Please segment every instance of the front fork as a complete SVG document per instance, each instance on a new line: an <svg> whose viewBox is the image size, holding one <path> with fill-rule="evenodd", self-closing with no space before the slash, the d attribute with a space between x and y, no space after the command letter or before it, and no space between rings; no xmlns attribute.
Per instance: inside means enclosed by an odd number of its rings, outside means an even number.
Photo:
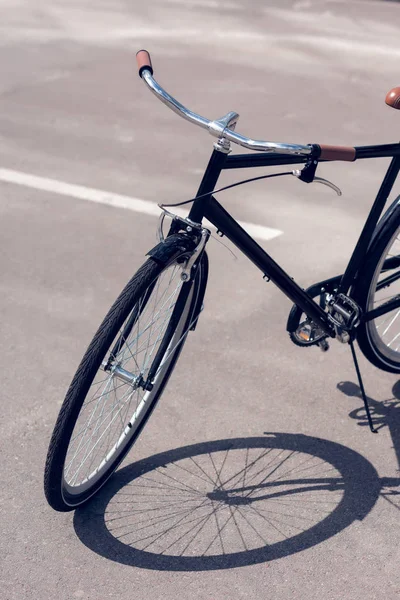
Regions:
<svg viewBox="0 0 400 600"><path fill-rule="evenodd" d="M184 282L180 291L167 327L153 361L146 379L143 378L143 374L135 375L127 371L117 364L118 354L126 343L133 328L140 314L147 304L156 284L156 280L152 283L134 309L112 349L108 358L102 365L104 371L111 373L117 378L132 385L134 390L140 387L147 391L151 391L153 387L153 382L170 345L177 326L187 303L191 289L194 284L192 280L196 274L196 268L210 236L211 232L207 229L187 218L182 218L162 208L163 212L160 219L158 231L159 245L151 251L150 256L158 256L169 237L183 231L192 238L194 244L186 260L182 265L181 280ZM165 216L170 216L172 221L168 236L164 239L163 230L163 223ZM177 346L181 343L179 339ZM157 248L160 249L157 255Z"/></svg>

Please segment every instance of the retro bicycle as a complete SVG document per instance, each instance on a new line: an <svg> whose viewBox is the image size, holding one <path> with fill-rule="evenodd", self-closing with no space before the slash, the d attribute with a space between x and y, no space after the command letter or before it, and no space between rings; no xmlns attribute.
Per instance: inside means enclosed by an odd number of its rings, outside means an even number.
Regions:
<svg viewBox="0 0 400 600"><path fill-rule="evenodd" d="M139 74L151 91L170 108L185 119L207 130L216 139L211 157L195 197L179 204L192 204L187 218L173 214L162 204L158 244L148 252L148 259L128 283L109 311L90 344L71 383L57 420L49 446L44 481L46 499L55 510L69 511L84 503L98 491L116 469L140 434L166 386L189 332L195 330L202 310L208 275L208 262L206 248L211 232L202 222L206 218L259 268L294 304L286 325L291 339L298 346L317 346L324 351L328 350L330 338L350 345L370 428L375 432L354 348L355 339L368 360L378 368L400 374L400 197L381 215L400 168L400 143L358 147L343 147L314 144L298 145L253 140L234 132L239 114L231 112L219 119L211 121L188 110L167 93L155 80L149 54L143 49L137 55ZM230 215L215 198L215 190L221 171L227 169L304 164L301 169L266 175L249 180L291 175L306 183L318 182L327 185L340 194L340 190L330 182L315 175L320 161L352 161L377 157L392 157L390 164L344 274L319 282L304 290L274 261ZM400 86L388 92L385 103L400 110ZM229 156L232 143L257 152ZM166 216L171 219L167 235L162 232Z"/></svg>

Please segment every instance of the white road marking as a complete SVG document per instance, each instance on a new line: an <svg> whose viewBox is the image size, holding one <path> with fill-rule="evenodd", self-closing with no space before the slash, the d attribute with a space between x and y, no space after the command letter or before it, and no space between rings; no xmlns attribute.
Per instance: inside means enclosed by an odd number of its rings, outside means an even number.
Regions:
<svg viewBox="0 0 400 600"><path fill-rule="evenodd" d="M58 180L46 178L12 170L0 168L0 181L13 184L88 201L108 205L133 211L152 216L159 216L161 211L157 205L149 201L137 198L64 182ZM262 240L270 240L284 233L279 230L256 224L238 221L241 226L253 237ZM177 208L171 208L170 210L182 216L187 216L187 211Z"/></svg>

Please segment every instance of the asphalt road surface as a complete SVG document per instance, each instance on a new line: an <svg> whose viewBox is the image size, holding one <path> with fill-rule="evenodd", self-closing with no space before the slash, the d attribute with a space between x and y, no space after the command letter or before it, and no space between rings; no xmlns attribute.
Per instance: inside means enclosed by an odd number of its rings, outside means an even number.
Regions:
<svg viewBox="0 0 400 600"><path fill-rule="evenodd" d="M400 113L383 104L388 89L399 84L399 43L400 7L396 2L209 0L156 0L144 4L133 0L0 0L0 176L1 244L0 313L2 372L1 415L1 597L7 600L132 598L220 600L247 599L396 599L400 598L399 389L397 377L379 371L360 358L366 388L381 429L375 437L367 429L348 347L333 342L329 353L295 348L284 331L290 304L252 265L212 239L209 244L211 270L204 311L195 334L191 335L165 394L139 440L115 476L91 503L71 514L54 513L45 502L42 485L46 449L64 394L85 348L109 306L155 242L157 202L183 200L194 195L212 148L212 139L204 132L179 119L147 91L136 73L134 53L143 46L151 52L156 77L182 104L211 119L235 109L241 116L237 130L250 137L284 142L365 145L398 141ZM240 222L259 226L259 242L303 287L343 271L388 164L387 158L348 164L321 165L319 173L341 187L343 197L320 185L305 186L294 178L258 182L226 192L218 198ZM228 494L215 492L219 479L232 482ZM222 183L234 182L249 171L223 175Z"/></svg>

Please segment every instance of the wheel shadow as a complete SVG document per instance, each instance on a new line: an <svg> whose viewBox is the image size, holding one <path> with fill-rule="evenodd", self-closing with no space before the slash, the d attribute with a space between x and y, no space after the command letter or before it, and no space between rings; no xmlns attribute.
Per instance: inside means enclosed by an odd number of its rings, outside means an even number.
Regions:
<svg viewBox="0 0 400 600"><path fill-rule="evenodd" d="M196 571L233 568L279 559L317 545L335 535L356 520L362 520L374 506L380 491L380 481L373 465L355 451L334 442L298 434L268 433L262 437L226 439L195 444L163 452L122 468L113 477L88 505L76 510L74 524L77 535L84 544L98 554L123 564L150 569L177 571Z"/></svg>
<svg viewBox="0 0 400 600"><path fill-rule="evenodd" d="M400 380L392 386L392 397L391 397L380 402L368 396L368 401L375 429L379 431L385 428L389 430L391 437L400 475ZM395 478L384 477L380 479L382 488L381 494L391 505L400 510L400 476ZM362 399L361 391L358 385L352 382L346 381L337 384L338 389L347 396ZM365 411L364 404L360 407L350 412L349 416L358 421L358 426L369 426Z"/></svg>

